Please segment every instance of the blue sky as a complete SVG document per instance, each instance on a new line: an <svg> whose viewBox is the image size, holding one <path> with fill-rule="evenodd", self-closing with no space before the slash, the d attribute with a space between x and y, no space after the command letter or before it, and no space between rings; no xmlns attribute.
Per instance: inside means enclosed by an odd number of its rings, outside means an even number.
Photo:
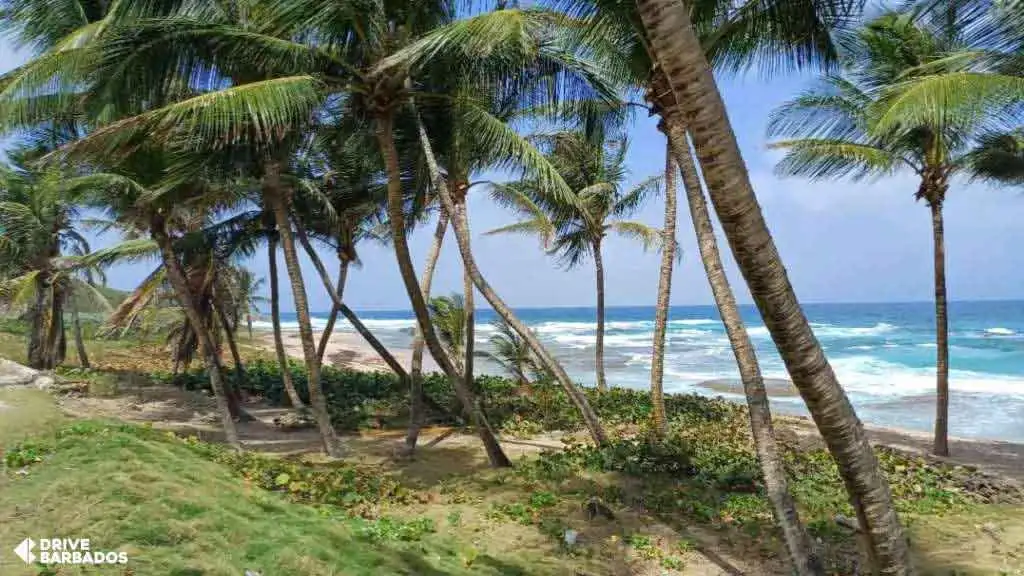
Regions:
<svg viewBox="0 0 1024 576"><path fill-rule="evenodd" d="M932 262L930 216L926 206L913 200L917 184L911 174L874 182L818 182L774 176L773 167L779 155L766 147L765 126L769 112L804 88L809 79L794 77L767 81L752 75L720 80L730 115L768 222L797 293L803 302L925 301L932 298ZM1021 298L1024 294L1024 207L1022 189L998 189L956 182L946 205L947 272L950 297L955 300ZM470 200L475 255L486 277L512 306L591 306L595 303L593 269L587 265L566 272L542 252L534 238L484 235L480 233L512 221L513 215L491 204L483 193ZM655 301L660 257L631 243L612 238L605 251L608 305L650 305ZM405 309L409 305L391 250L368 243L359 249L364 266L351 272L345 299L356 309ZM673 278L672 304L708 304L712 301L682 198L678 234L684 254ZM652 119L640 117L631 131L632 140L628 163L635 182L664 170L665 144ZM435 282L435 294L462 290L460 264L452 235L448 235ZM130 290L156 262L116 267L109 272L109 285ZM313 311L329 309L329 300L310 267L306 266L306 281ZM433 230L432 224L417 230L411 241L415 260L420 268ZM27 54L17 52L0 37L0 73L23 62ZM661 200L651 202L636 218L657 226L662 224ZM729 272L741 301L750 302L740 277L727 254ZM267 275L265 251L248 265L261 276ZM289 285L282 279L286 309L291 308ZM334 256L324 253L328 267L335 270ZM117 240L110 237L97 239L98 246Z"/></svg>

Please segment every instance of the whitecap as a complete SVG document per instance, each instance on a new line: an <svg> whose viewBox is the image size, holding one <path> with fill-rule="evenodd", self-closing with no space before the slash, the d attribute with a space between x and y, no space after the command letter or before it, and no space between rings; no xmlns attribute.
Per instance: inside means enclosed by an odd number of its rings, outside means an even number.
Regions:
<svg viewBox="0 0 1024 576"><path fill-rule="evenodd" d="M673 325L696 326L703 325L711 325L720 324L720 321L711 319L682 319L678 320L671 320L667 323Z"/></svg>
<svg viewBox="0 0 1024 576"><path fill-rule="evenodd" d="M629 359L625 363L626 366L640 366L649 367L652 360L652 353L633 353L629 355Z"/></svg>
<svg viewBox="0 0 1024 576"><path fill-rule="evenodd" d="M1011 336L1017 334L1014 330L1002 327L991 327L993 328L988 328L984 331L986 335L1005 336Z"/></svg>
<svg viewBox="0 0 1024 576"><path fill-rule="evenodd" d="M591 335L569 334L562 334L555 336L554 341L560 344L579 349L584 349L595 344L596 342L596 336Z"/></svg>
<svg viewBox="0 0 1024 576"><path fill-rule="evenodd" d="M606 335L604 341L606 347L613 348L624 348L651 347L653 342L653 332L647 332L635 334L620 334Z"/></svg>
<svg viewBox="0 0 1024 576"><path fill-rule="evenodd" d="M766 326L755 326L747 328L747 332L749 336L754 337L762 337L769 336L770 334Z"/></svg>
<svg viewBox="0 0 1024 576"><path fill-rule="evenodd" d="M564 322L550 321L538 324L534 329L536 332L544 334L552 334L582 332L594 331L596 328L596 324L591 322Z"/></svg>
<svg viewBox="0 0 1024 576"><path fill-rule="evenodd" d="M605 326L607 330L648 330L653 328L654 322L652 321L614 321L610 322L606 322Z"/></svg>
<svg viewBox="0 0 1024 576"><path fill-rule="evenodd" d="M269 331L273 331L273 323L269 321L253 321L253 330ZM288 332L300 330L298 321L285 321L280 323L281 330ZM310 321L312 328L319 330L325 328L327 324L327 320L319 317L311 317Z"/></svg>
<svg viewBox="0 0 1024 576"><path fill-rule="evenodd" d="M843 327L832 325L822 325L813 329L816 336L824 338L854 338L880 335L890 333L898 329L895 325L883 322L881 322L869 327Z"/></svg>
<svg viewBox="0 0 1024 576"><path fill-rule="evenodd" d="M399 330L413 328L416 326L416 320L412 319L374 319L361 319L363 324L372 329L385 330Z"/></svg>
<svg viewBox="0 0 1024 576"><path fill-rule="evenodd" d="M867 355L831 359L831 364L844 388L849 391L876 396L902 396L934 393L936 384L935 367L912 367ZM1024 396L1024 378L1008 375L983 373L966 370L950 370L949 377L950 387L953 391ZM766 374L767 377L787 377L784 371L774 374Z"/></svg>

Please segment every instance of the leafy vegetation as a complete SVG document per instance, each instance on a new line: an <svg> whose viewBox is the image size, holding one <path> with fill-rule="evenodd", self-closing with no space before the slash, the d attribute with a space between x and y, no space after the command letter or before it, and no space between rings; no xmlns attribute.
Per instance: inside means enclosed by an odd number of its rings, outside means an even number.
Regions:
<svg viewBox="0 0 1024 576"><path fill-rule="evenodd" d="M286 495L252 487L238 470L219 463L221 448L201 445L146 428L85 421L60 430L55 436L39 438L40 445L46 444L45 456L20 476L9 468L4 475L9 479L0 496L3 509L21 511L0 525L0 539L13 542L27 534L46 534L58 525L69 535L89 535L94 547L127 551L133 574L183 574L236 575L250 569L262 574L402 574L441 571L447 574L496 574L508 572L491 566L517 566L521 560L485 556L493 562L479 562L471 571L464 566L457 547L447 538L438 537L430 519L360 518L334 507L291 504ZM4 564L8 574L37 573L36 569ZM83 501L97 503L68 516L68 508ZM91 574L86 568L62 567L61 574ZM25 455L27 444L7 453Z"/></svg>
<svg viewBox="0 0 1024 576"><path fill-rule="evenodd" d="M922 179L916 195L931 207L935 241L938 403L934 452L945 455L948 357L942 205L953 174L1019 184L1023 13L1004 2L922 0L865 24L858 1L558 0L520 8L518 2L303 0L162 1L0 0L0 32L31 53L29 61L0 76L0 136L18 135L0 175L0 298L13 319L0 332L0 348L65 378L71 394L116 398L139 381L211 392L227 449L124 426L77 422L50 440L24 439L4 454L5 466L26 473L15 485L39 492L38 475L57 482L55 460L81 472L79 496L114 500L115 517L81 515L151 554L150 573L238 573L244 559L283 573L476 571L516 571L470 545L458 562L422 547L425 561L404 548L381 553L366 542L426 543L441 526L435 519L391 518L380 509L415 505L418 494L396 479L347 463L327 464L235 453L249 424L245 395L310 416L327 457L343 456L341 432L408 424L402 456L415 459L424 406L440 421L476 432L494 469L514 465L497 434L564 436L567 448L513 470L482 474L485 484L520 483L526 497L490 503L493 516L539 532L570 556L577 551L569 499L585 497L653 511L671 523L695 520L775 555L784 548L799 576L823 574L796 507L818 537L842 548L853 538L833 530L837 513L857 518L873 572L904 575L914 571L897 511L912 520L980 506L978 475L873 449L801 308L764 219L713 71L826 69L832 91L804 95L777 117L773 127L788 137L784 171L813 176L888 174L907 165ZM666 184L680 171L709 279L740 366L751 415L723 401L662 393L672 257L666 255L659 282L651 394L610 388L604 376L604 239L611 233L674 249L675 190L669 185L664 231L627 219L658 187L658 177L630 187L625 159L629 117L635 107L657 117L666 139ZM535 233L570 266L592 256L597 280L596 390L583 390L490 284L474 260L467 196L478 183L525 218L499 231ZM776 441L757 364L721 264L704 189L786 367L832 452ZM408 371L344 303L347 275L367 238L389 242L418 328ZM261 281L238 264L266 247L276 361L247 361L239 334L250 327ZM357 374L323 367L325 345L340 313L396 374ZM501 319L492 355L514 379L474 376L473 312L478 291ZM668 571L687 565L657 534L634 530L608 535L609 547ZM86 317L110 304L99 286L108 265L154 257L160 262L109 315ZM431 299L431 279L449 226L462 262L463 294ZM277 248L284 254L303 362L288 361L282 338ZM315 341L301 248L333 303L328 329ZM409 232L438 210L434 247L419 277L409 246ZM184 566L168 555L173 544L193 555L244 547L218 564ZM82 232L95 227L120 232L123 242L94 251ZM271 510L249 523L270 491L296 508ZM303 530L318 534L300 552L272 554L272 545L292 549ZM850 572L853 563L830 547L824 559L835 569ZM335 251L340 267L333 279L315 246ZM311 508L346 518L334 528L321 526ZM424 347L444 374L421 377ZM202 485L192 503L166 497ZM126 353L133 337L163 341ZM495 171L512 175L510 184L480 180ZM40 508L38 517L57 525L53 509ZM70 326L77 360L67 358ZM336 550L357 545L351 559Z"/></svg>

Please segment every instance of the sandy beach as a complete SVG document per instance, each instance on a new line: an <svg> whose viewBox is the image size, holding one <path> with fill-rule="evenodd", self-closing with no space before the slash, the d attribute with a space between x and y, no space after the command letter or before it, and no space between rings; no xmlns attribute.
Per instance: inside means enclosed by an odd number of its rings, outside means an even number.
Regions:
<svg viewBox="0 0 1024 576"><path fill-rule="evenodd" d="M362 337L355 333L334 331L331 335L324 355L326 363L338 368L363 371L390 371L388 366ZM284 331L282 335L286 351L290 356L301 359L303 355L301 341L297 331ZM403 366L410 366L412 358L412 349L389 346L388 348ZM269 332L261 332L257 340L270 351L274 350L273 335ZM429 353L425 352L423 361L425 371L430 372L440 370ZM316 341L319 342L320 333L316 333Z"/></svg>

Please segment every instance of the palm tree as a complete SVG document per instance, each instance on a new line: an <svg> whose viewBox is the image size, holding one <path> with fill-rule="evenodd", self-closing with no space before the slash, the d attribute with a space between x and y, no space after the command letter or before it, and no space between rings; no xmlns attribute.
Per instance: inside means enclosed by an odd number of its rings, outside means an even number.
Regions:
<svg viewBox="0 0 1024 576"><path fill-rule="evenodd" d="M4 229L0 243L0 256L4 260L5 292L20 305L32 302L28 307L30 331L27 355L29 366L39 369L52 369L62 361L64 356L64 308L73 285L81 292L91 292L73 272L73 267L61 255L68 251L80 255L90 252L89 244L78 230L78 197L64 185L67 175L56 169L34 171L25 166L32 158L29 150L21 150L13 154L14 166L0 168L0 228Z"/></svg>
<svg viewBox="0 0 1024 576"><path fill-rule="evenodd" d="M306 406L296 389L292 379L289 361L284 347L280 314L280 294L277 250L279 242L276 228L269 228L267 234L268 271L270 290L270 299L272 327L275 351L281 371L283 384L292 406L295 410L302 410Z"/></svg>
<svg viewBox="0 0 1024 576"><path fill-rule="evenodd" d="M162 144L186 143L195 150L231 143L235 146L252 145L267 150L285 134L309 123L327 103L333 113L340 104L344 118L354 118L375 129L388 173L395 252L421 329L428 321L424 300L414 287L414 272L404 245L404 214L400 214L399 180L403 170L394 140L396 121L405 121L400 109L408 97L407 73L381 65L391 50L440 22L450 21L453 15L442 5L373 5L369 11L339 11L336 1L302 0L249 12L240 28L237 14L219 5L156 6L175 18L131 20L131 25L106 27L99 46L88 60L86 79L72 83L75 92L84 96L71 99L76 105L114 96L125 96L119 121L98 128L77 147L113 151L129 136L148 131ZM170 84L152 81L182 73L181 65L163 66L171 62L188 62L199 71L188 85L193 90L188 95L162 89ZM44 113L67 108L68 100L31 103L29 116L45 117ZM511 129L495 132L491 121L490 130L507 151L523 145ZM347 39L369 30L380 35L351 50L339 51ZM550 57L551 44L532 39L532 46L539 46L549 65L561 62ZM428 347L439 355L442 348L424 327ZM563 370L554 370L568 391L573 385ZM499 460L494 439L485 439L490 455ZM583 395L574 395L576 405L586 410ZM273 171L260 170L260 176L273 182ZM525 52L536 56L537 50L525 45ZM135 99L141 88L152 93ZM326 98L332 94L343 96L339 101ZM549 355L543 355L546 362L555 362ZM140 110L140 102L151 107ZM268 25L259 28L257 19ZM587 417L590 426L597 421Z"/></svg>
<svg viewBox="0 0 1024 576"><path fill-rule="evenodd" d="M465 307L465 300L461 294L452 294L448 296L437 296L431 298L429 305L433 325L453 364L464 371L466 368L465 363L467 340L466 321L467 311Z"/></svg>
<svg viewBox="0 0 1024 576"><path fill-rule="evenodd" d="M234 281L231 286L232 290L231 297L237 306L236 312L245 318L247 330L250 340L253 340L253 314L259 314L261 310L261 305L268 303L268 299L260 294L266 284L266 278L257 278L252 271L244 267L235 268Z"/></svg>
<svg viewBox="0 0 1024 576"><path fill-rule="evenodd" d="M963 43L964 37L933 26L913 14L888 13L868 24L859 34L858 43L850 46L849 64L843 75L825 77L823 88L808 92L780 108L773 116L769 129L772 135L786 138L772 145L787 152L777 168L781 174L809 176L816 179L849 176L856 178L887 176L908 168L920 178L914 198L925 201L931 212L934 250L934 282L937 352L937 403L933 452L948 456L949 351L943 206L953 178L960 174L973 175L982 139L993 133L992 116L973 106L970 110L946 107L944 112L924 115L919 112L902 113L909 110L901 101L909 92L919 92L923 87L913 86L913 75L934 74L932 67L972 48Z"/></svg>
<svg viewBox="0 0 1024 576"><path fill-rule="evenodd" d="M656 306L651 369L652 428L656 436L663 437L667 430L667 421L663 387L665 344L670 303L673 267L677 252L676 239L676 195L675 174L678 169L669 143L667 147L664 179L665 193L665 218L662 230L662 259L659 272L659 281Z"/></svg>
<svg viewBox="0 0 1024 576"><path fill-rule="evenodd" d="M660 65L679 109L689 122L682 130L689 130L720 222L753 297L794 382L838 464L866 538L875 568L883 574L905 574L913 571L906 542L893 506L888 483L882 474L859 419L830 366L801 309L764 220L714 78L685 4L678 0L637 0L638 11L652 56Z"/></svg>
<svg viewBox="0 0 1024 576"><path fill-rule="evenodd" d="M92 261L103 262L113 258L123 258L126 253L159 254L162 261L162 272L171 286L198 344L217 404L228 444L240 447L232 413L236 413L221 371L217 347L209 329L211 317L203 311L203 291L209 287L209 269L197 266L196 256L183 249L186 235L198 220L196 216L216 213L220 208L237 200L235 190L229 186L220 186L210 181L191 181L186 185L169 185L162 179L167 171L167 159L161 152L143 147L136 140L134 153L115 163L103 166L100 158L89 156L90 165L106 168L107 172L96 172L67 181L68 187L89 192L88 204L106 211L117 222L134 236L148 235L149 239L130 240L112 250L97 251L90 257ZM63 154L82 152L75 149L64 149Z"/></svg>
<svg viewBox="0 0 1024 576"><path fill-rule="evenodd" d="M694 14L702 18L704 34L715 35L705 43L712 47L716 60L731 68L740 68L751 62L771 66L790 62L811 63L834 56L834 47L827 32L836 13L827 6L818 7L828 2L751 3L741 8L714 0L701 3ZM653 111L665 117L675 110L675 101L663 72L652 64L642 23L636 10L618 0L566 0L560 3L573 15L587 19L591 32L584 40L589 54L607 54L599 68L622 71L624 66L638 84L647 84ZM512 53L522 44L514 33L508 32L519 28L503 25L494 15L489 14L451 25L447 29L436 31L420 41L420 49L433 58L451 51L465 59ZM778 521L782 526L796 568L802 575L820 572L807 534L800 525L787 489L781 460L768 458L777 452L759 443L757 447L767 485L779 488L770 493ZM668 122L678 162L683 170L692 164L679 156L689 153L684 125L675 117ZM748 401L763 403L752 414L768 414L766 395L756 393L761 381L744 378ZM734 322L726 322L727 327L740 332L734 342L747 341L737 309L728 309L720 300L723 315L734 314ZM760 374L751 347L737 359L755 363L740 371L745 375ZM543 349L523 324L515 326L519 334L538 348L540 359L544 360ZM712 234L701 238L701 244L709 249L703 253L718 255ZM754 431L754 439L775 442L770 429ZM764 419L752 418L751 426L762 426ZM572 399L574 390L560 379ZM487 31L467 41L475 30ZM697 180L696 172L690 170L690 183ZM558 365L548 368L558 377ZM702 194L690 199L704 203ZM729 289L723 275L720 284ZM706 229L697 228L698 236Z"/></svg>
<svg viewBox="0 0 1024 576"><path fill-rule="evenodd" d="M1024 186L1024 129L1019 129L1014 131L988 134L981 136L976 147L970 154L969 162L971 166L972 175L976 178L987 181L1013 186Z"/></svg>
<svg viewBox="0 0 1024 576"><path fill-rule="evenodd" d="M525 340L544 367L561 384L569 399L576 407L596 444L602 445L607 443L607 437L599 420L582 391L572 382L562 366L554 359L531 330L515 316L512 310L500 297L483 277L473 257L468 226L464 218L464 211L458 211L434 157L428 135L422 120L418 120L418 133L433 185L442 203L443 208L451 217L456 239L464 265L474 284L491 306L495 313L504 320Z"/></svg>
<svg viewBox="0 0 1024 576"><path fill-rule="evenodd" d="M557 361L488 284L474 262L463 196L469 187L466 178L473 166L486 165L522 168L549 186L551 191L572 198L569 188L554 169L536 149L523 139L493 111L495 86L517 95L510 102L549 102L552 94L592 95L596 91L601 97L614 99L614 91L586 57L574 52L570 43L554 41L565 22L564 16L541 10L502 10L437 28L386 59L378 68L386 70L407 68L415 72L437 66L435 71L413 76L418 80L447 76L476 79L481 85L457 86L454 93L447 96L454 119L451 124L461 138L434 138L417 112L419 137L433 190L453 228L466 273L497 314L516 330L563 388L580 413L596 443L604 443L607 437L587 399ZM464 156L452 155L450 145L460 142L462 150L483 150L482 157L466 165ZM432 140L437 140L450 175L444 175ZM418 105L432 105L433 94L425 88Z"/></svg>
<svg viewBox="0 0 1024 576"><path fill-rule="evenodd" d="M567 268L578 266L587 258L594 258L597 300L596 354L596 378L599 391L607 391L604 368L605 292L603 244L607 236L612 233L641 242L645 249L661 245L662 232L641 222L624 219L641 208L646 198L657 191L661 182L661 177L650 178L628 190L623 188L629 173L624 163L628 147L625 137L594 143L591 135L585 132L560 132L543 138L549 142L548 159L575 192L576 202L570 203L548 193L540 182L529 180L494 186L492 194L496 201L512 208L525 218L521 221L493 230L487 234L510 233L538 234L545 249L558 257Z"/></svg>
<svg viewBox="0 0 1024 576"><path fill-rule="evenodd" d="M543 370L532 351L523 338L501 318L492 322L495 332L489 339L490 351L481 352L480 355L492 361L504 369L519 385L521 394L528 393L531 380L543 374Z"/></svg>

